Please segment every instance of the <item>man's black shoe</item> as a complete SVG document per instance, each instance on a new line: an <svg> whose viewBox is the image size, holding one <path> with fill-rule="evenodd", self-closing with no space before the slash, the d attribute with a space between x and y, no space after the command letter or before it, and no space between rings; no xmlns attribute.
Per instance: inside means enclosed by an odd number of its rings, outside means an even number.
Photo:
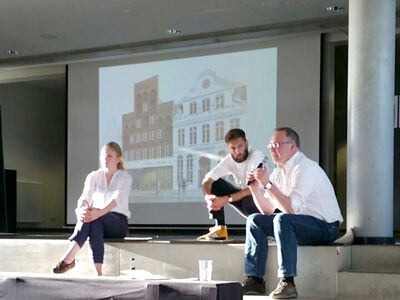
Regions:
<svg viewBox="0 0 400 300"><path fill-rule="evenodd" d="M261 282L254 277L252 276L248 276L245 280L242 285L244 295L266 295L265 282L263 279L262 282Z"/></svg>

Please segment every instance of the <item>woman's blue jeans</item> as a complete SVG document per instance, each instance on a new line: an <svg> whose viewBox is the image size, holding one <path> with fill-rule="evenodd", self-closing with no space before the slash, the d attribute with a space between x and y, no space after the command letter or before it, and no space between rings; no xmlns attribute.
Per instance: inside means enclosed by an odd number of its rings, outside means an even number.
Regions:
<svg viewBox="0 0 400 300"><path fill-rule="evenodd" d="M125 215L113 212L110 212L90 223L85 223L79 222L76 224L74 232L69 239L74 241L81 247L83 246L89 236L89 243L92 250L94 263L103 263L104 253L104 238L123 238L127 235L128 231L128 223L127 218Z"/></svg>
<svg viewBox="0 0 400 300"><path fill-rule="evenodd" d="M296 266L297 262L297 245L308 245L327 244L333 242L337 237L339 233L339 222L328 223L312 216L281 213L274 214L267 216L258 213L248 216L246 224L246 236L244 270L246 276L255 276L263 278L265 271L268 249L267 237L274 237L277 245L278 267L278 277L282 277L297 276Z"/></svg>

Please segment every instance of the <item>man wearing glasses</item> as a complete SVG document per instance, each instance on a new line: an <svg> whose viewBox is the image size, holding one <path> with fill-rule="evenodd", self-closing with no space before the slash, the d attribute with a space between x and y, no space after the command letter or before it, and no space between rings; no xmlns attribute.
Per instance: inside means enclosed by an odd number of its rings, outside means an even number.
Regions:
<svg viewBox="0 0 400 300"><path fill-rule="evenodd" d="M274 299L284 299L297 297L297 292L293 277L296 276L297 252L297 244L327 244L333 242L338 236L340 224L343 220L332 185L325 173L316 162L312 161L299 151L300 145L299 137L295 131L287 127L276 128L269 142L268 146L272 160L277 166L270 175L266 168L256 169L249 173L248 180L253 182L249 187L256 205L261 213L253 214L247 218L246 229L246 238L244 267L247 278L243 284L244 294L265 294L265 285L264 276L268 249L267 236L274 237L277 244L278 266L278 276L280 280L277 287L269 296ZM259 185L264 186L264 193L258 189ZM282 213L273 213L277 207Z"/></svg>
<svg viewBox="0 0 400 300"><path fill-rule="evenodd" d="M264 154L260 151L250 149L244 131L240 129L236 128L228 131L225 136L225 141L229 154L209 172L205 176L202 183L202 187L205 201L210 212L210 218L214 218L215 226L211 227L208 233L197 238L200 240L224 240L228 238L227 228L225 223L224 208L224 204L231 204L240 213L245 217L253 213L259 212L253 201L250 191L246 184L246 178L248 173L259 165L264 159ZM235 181L236 186L221 178L228 175L232 175Z"/></svg>

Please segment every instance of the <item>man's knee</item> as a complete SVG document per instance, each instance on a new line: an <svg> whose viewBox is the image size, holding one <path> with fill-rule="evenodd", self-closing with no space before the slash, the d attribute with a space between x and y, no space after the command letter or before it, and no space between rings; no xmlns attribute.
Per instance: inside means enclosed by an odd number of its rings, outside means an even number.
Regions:
<svg viewBox="0 0 400 300"><path fill-rule="evenodd" d="M227 181L225 179L219 178L219 179L213 182L211 188L211 193L216 195L219 196L223 196L234 193L240 190L241 189L237 188Z"/></svg>
<svg viewBox="0 0 400 300"><path fill-rule="evenodd" d="M249 229L259 228L260 226L260 222L262 217L266 217L259 213L255 213L248 216L246 222L246 227Z"/></svg>
<svg viewBox="0 0 400 300"><path fill-rule="evenodd" d="M295 215L284 213L277 213L273 221L274 227L276 228L280 228L290 226L292 225L293 216Z"/></svg>

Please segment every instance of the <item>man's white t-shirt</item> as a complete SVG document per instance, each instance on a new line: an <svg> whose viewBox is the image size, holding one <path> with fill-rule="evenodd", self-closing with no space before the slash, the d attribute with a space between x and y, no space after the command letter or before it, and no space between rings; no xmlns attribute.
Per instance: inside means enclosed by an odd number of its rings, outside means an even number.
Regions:
<svg viewBox="0 0 400 300"><path fill-rule="evenodd" d="M224 176L232 175L237 185L243 190L246 186L246 178L249 172L257 167L264 159L264 155L261 151L249 149L249 154L246 160L239 163L234 160L230 153L226 156L211 170L205 175L205 178L209 178L215 181Z"/></svg>

